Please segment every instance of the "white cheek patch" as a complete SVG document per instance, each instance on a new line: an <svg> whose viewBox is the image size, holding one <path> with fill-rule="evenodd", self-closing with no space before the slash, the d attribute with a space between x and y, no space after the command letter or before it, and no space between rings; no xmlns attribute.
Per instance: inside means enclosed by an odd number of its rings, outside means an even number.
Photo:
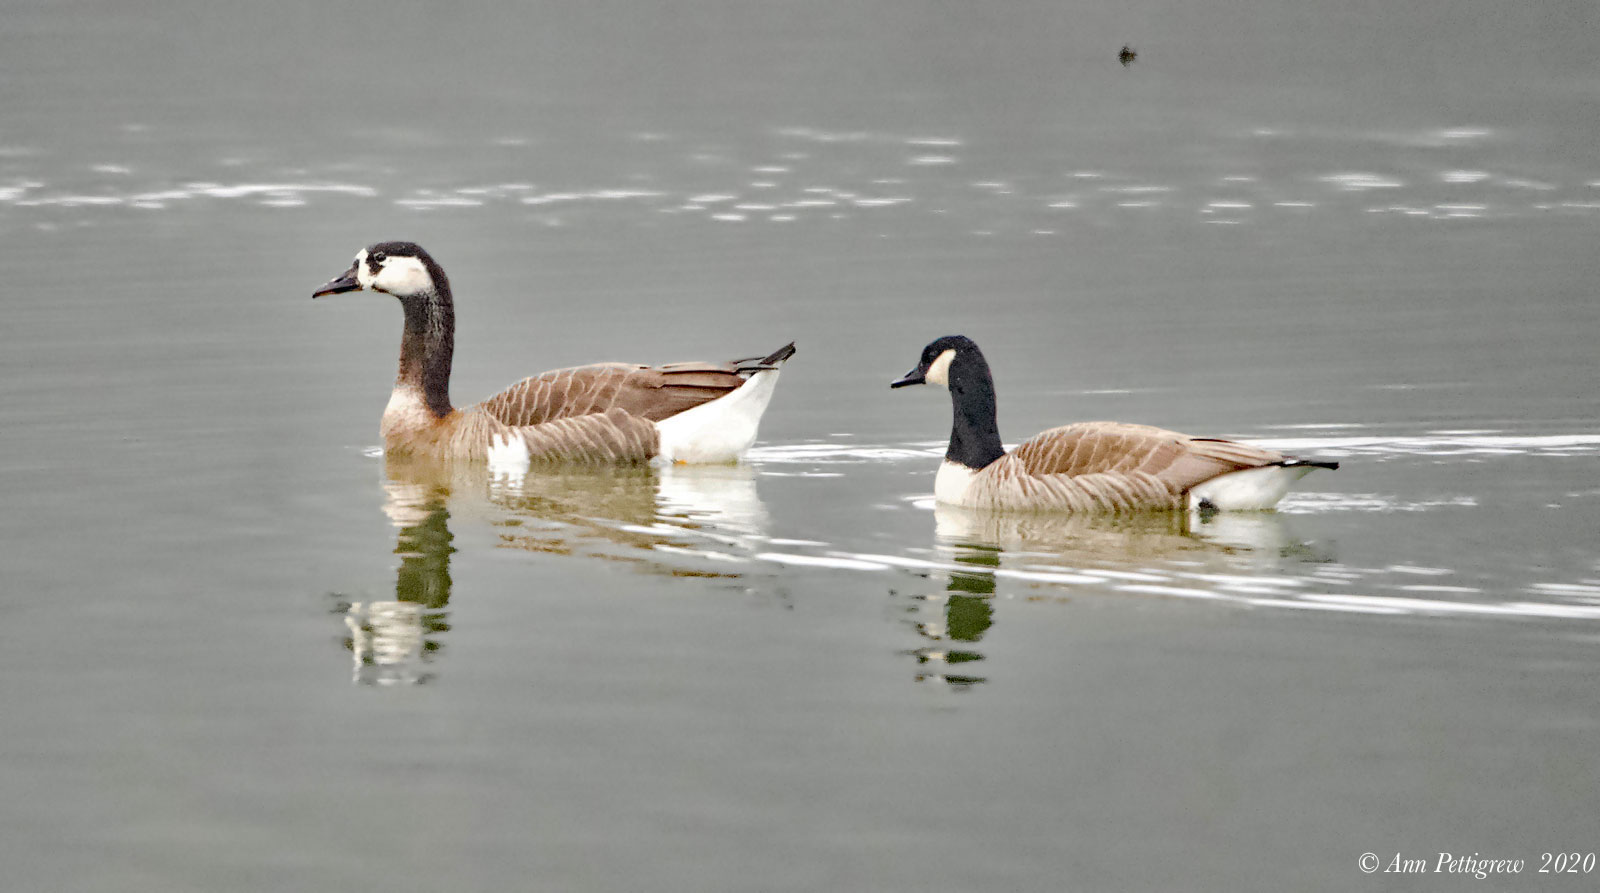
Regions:
<svg viewBox="0 0 1600 893"><path fill-rule="evenodd" d="M431 277L420 260L413 257L389 257L383 264L377 275L372 280L373 286L379 290L398 296L407 296L421 293L431 290L432 284Z"/></svg>
<svg viewBox="0 0 1600 893"><path fill-rule="evenodd" d="M930 366L925 376L926 382L948 388L948 371L956 353L955 349L945 349Z"/></svg>

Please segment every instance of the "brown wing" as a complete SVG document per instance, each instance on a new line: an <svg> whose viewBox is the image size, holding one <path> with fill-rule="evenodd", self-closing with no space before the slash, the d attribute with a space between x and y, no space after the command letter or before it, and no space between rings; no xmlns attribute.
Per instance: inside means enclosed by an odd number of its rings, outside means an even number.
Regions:
<svg viewBox="0 0 1600 893"><path fill-rule="evenodd" d="M1110 422L1089 422L1047 430L1011 451L1029 475L1132 475L1137 472L1155 478L1174 492L1185 491L1201 482L1232 471L1284 462L1286 457L1278 453L1225 440L1197 438L1154 427Z"/></svg>
<svg viewBox="0 0 1600 893"><path fill-rule="evenodd" d="M616 363L598 364L551 371L524 380L481 403L482 410L506 425L521 427L619 409L651 421L658 421L730 393L745 382L736 363L680 363L654 367Z"/></svg>

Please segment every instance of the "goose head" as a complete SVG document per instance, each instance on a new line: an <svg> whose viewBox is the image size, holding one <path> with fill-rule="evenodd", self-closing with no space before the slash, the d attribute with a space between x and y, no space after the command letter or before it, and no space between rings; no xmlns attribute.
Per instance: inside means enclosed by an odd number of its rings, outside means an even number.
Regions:
<svg viewBox="0 0 1600 893"><path fill-rule="evenodd" d="M922 384L934 384L947 388L951 388L950 377L952 365L964 359L959 365L965 367L975 360L978 366L986 368L986 364L976 344L971 339L961 335L952 335L937 339L924 347L917 365L904 376L890 384L891 389Z"/></svg>
<svg viewBox="0 0 1600 893"><path fill-rule="evenodd" d="M358 252L350 268L314 291L312 297L362 290L369 290L389 294L403 300L423 295L447 293L448 285L442 270L424 249L412 242L392 241L374 244Z"/></svg>

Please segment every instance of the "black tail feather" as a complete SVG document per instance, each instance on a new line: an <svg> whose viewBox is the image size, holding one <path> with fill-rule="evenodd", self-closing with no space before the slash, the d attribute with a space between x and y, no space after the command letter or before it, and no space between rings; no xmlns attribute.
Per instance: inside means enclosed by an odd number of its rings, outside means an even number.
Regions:
<svg viewBox="0 0 1600 893"><path fill-rule="evenodd" d="M784 346L760 361L761 365L775 365L783 362L790 358L796 351L795 342L791 342Z"/></svg>
<svg viewBox="0 0 1600 893"><path fill-rule="evenodd" d="M746 358L733 361L738 371L742 372L773 368L786 361L796 352L795 343L791 342L764 358Z"/></svg>
<svg viewBox="0 0 1600 893"><path fill-rule="evenodd" d="M1295 459L1289 459L1276 464L1282 467L1308 467L1332 470L1336 470L1340 467L1340 463L1336 461Z"/></svg>

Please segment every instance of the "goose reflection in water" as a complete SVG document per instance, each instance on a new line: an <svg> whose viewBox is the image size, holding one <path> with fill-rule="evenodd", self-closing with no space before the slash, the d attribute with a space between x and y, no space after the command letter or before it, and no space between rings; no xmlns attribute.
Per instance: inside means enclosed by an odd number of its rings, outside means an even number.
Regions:
<svg viewBox="0 0 1600 893"><path fill-rule="evenodd" d="M537 468L522 476L491 476L485 469L394 458L386 459L385 512L398 530L395 552L400 558L393 599L340 602L350 635L343 642L353 657L355 683L382 685L426 683L434 676L430 667L442 649L441 636L449 630L448 609L452 594L451 557L457 550L449 525L452 507L461 518L487 516L497 534L497 547L628 563L646 573L735 579L764 535L768 515L756 492L754 470L747 466Z"/></svg>
<svg viewBox="0 0 1600 893"><path fill-rule="evenodd" d="M682 576L737 578L764 535L768 515L756 491L754 470L744 465L601 468L496 478L489 486L490 500L511 512L501 520L500 546L632 563L645 572Z"/></svg>
<svg viewBox="0 0 1600 893"><path fill-rule="evenodd" d="M1180 512L1144 512L1108 515L990 512L940 504L934 506L936 535L947 544L975 545L1051 559L1054 563L1116 567L1163 559L1213 556L1274 558L1302 554L1307 546L1296 540L1280 515L1275 512L1225 512L1208 515Z"/></svg>
<svg viewBox="0 0 1600 893"><path fill-rule="evenodd" d="M1180 584L1189 596L1224 597L1228 585L1245 592L1261 568L1326 562L1332 559L1294 537L1283 518L1273 512L1221 513L1207 517L1167 511L1116 515L1046 514L989 512L935 504L936 539L951 562L929 579L944 579L944 590L916 596L908 609L911 624L925 643L910 652L918 663L917 681L940 681L962 691L989 679L971 671L987 656L975 646L995 624L994 602L998 582L1024 587L1029 601L1065 601L1074 593L1100 592L1115 597L1179 592L1170 584ZM1215 595L1197 587L1215 587Z"/></svg>
<svg viewBox="0 0 1600 893"><path fill-rule="evenodd" d="M973 567L972 571L948 571L945 592L919 596L911 610L914 615L924 614L928 606L937 606L939 620L911 620L913 627L927 643L911 652L920 667L915 681L941 681L956 689L964 689L987 681L986 677L974 674L964 665L984 661L984 655L974 647L993 624L994 569L1000 566L1000 549L982 546L959 546L952 558L958 564Z"/></svg>
<svg viewBox="0 0 1600 893"><path fill-rule="evenodd" d="M354 683L383 685L427 683L433 676L426 668L440 648L438 637L449 629L447 608L451 593L450 556L455 550L448 524L448 487L439 482L395 476L393 466L384 485L387 495L384 511L399 530L394 553L400 557L393 600L354 601L344 606L344 621L351 634L343 643L352 653Z"/></svg>

